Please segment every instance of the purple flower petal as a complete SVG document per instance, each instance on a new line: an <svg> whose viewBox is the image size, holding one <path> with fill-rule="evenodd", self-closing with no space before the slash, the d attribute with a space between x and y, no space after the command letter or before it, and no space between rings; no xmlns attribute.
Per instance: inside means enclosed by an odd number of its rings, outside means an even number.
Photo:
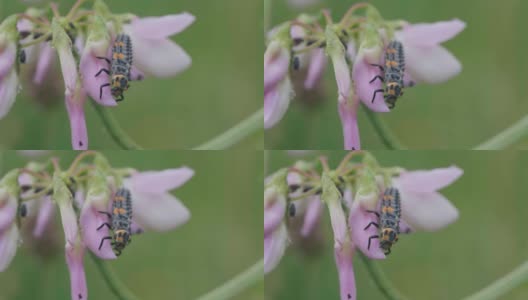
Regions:
<svg viewBox="0 0 528 300"><path fill-rule="evenodd" d="M413 193L402 188L400 189L402 210L402 217L409 226L416 230L431 231L436 231L454 222L459 217L458 210L446 198L437 192L429 193Z"/></svg>
<svg viewBox="0 0 528 300"><path fill-rule="evenodd" d="M323 49L316 49L312 51L309 65L306 78L304 84L305 89L310 90L316 87L320 81L324 72L327 63L327 59Z"/></svg>
<svg viewBox="0 0 528 300"><path fill-rule="evenodd" d="M406 57L406 69L412 77L418 81L433 84L444 82L460 73L462 69L460 62L447 50L441 46L431 47L430 48L416 47L404 44L404 49Z"/></svg>
<svg viewBox="0 0 528 300"><path fill-rule="evenodd" d="M378 234L378 230L376 226L370 225L368 229L364 230L371 222L378 223L377 215L368 212L362 207L358 201L354 201L350 209L349 220L350 233L353 244L368 257L372 259L386 259L385 255L379 247L379 239L371 239L370 249L368 246L368 242L370 237Z"/></svg>
<svg viewBox="0 0 528 300"><path fill-rule="evenodd" d="M350 106L348 103L340 102L338 108L341 121L343 129L344 145L344 150L357 150L361 149L359 131L357 120L357 103L355 108Z"/></svg>
<svg viewBox="0 0 528 300"><path fill-rule="evenodd" d="M277 229L277 227L281 224L285 214L286 208L286 201L283 196L278 196L277 199L267 206L265 207L264 214L264 236L267 236Z"/></svg>
<svg viewBox="0 0 528 300"><path fill-rule="evenodd" d="M371 110L377 112L388 112L390 111L385 102L383 92L376 93L376 97L372 100L375 91L384 89L381 80L377 79L370 83L371 80L376 76L381 75L379 68L368 63L364 56L359 56L353 65L352 76L354 80L357 94L362 102Z"/></svg>
<svg viewBox="0 0 528 300"><path fill-rule="evenodd" d="M3 80L3 76L4 77L11 71L14 64L16 60L16 45L13 43L9 43L0 53L0 80Z"/></svg>
<svg viewBox="0 0 528 300"><path fill-rule="evenodd" d="M264 125L265 129L269 129L278 123L282 119L286 112L289 106L293 93L292 85L290 80L287 76L276 88L269 91L264 95Z"/></svg>
<svg viewBox="0 0 528 300"><path fill-rule="evenodd" d="M94 254L103 259L115 259L117 258L113 251L109 241L104 241L100 251L99 246L104 237L110 236L109 230L107 226L104 226L98 230L101 225L110 221L106 215L98 212L97 208L93 206L83 208L80 218L80 224L83 231L83 237L84 243L88 249L90 249Z"/></svg>
<svg viewBox="0 0 528 300"><path fill-rule="evenodd" d="M397 33L397 37L406 43L410 45L422 47L433 47L451 39L460 33L466 26L465 22L458 19L454 19L449 21L444 21L433 23L419 23L405 26L403 30Z"/></svg>
<svg viewBox="0 0 528 300"><path fill-rule="evenodd" d="M18 90L18 78L16 70L12 70L6 77L2 78L0 76L0 119L4 117L10 110L15 101Z"/></svg>
<svg viewBox="0 0 528 300"><path fill-rule="evenodd" d="M182 167L180 168L170 169L159 171L148 171L142 172L132 175L129 179L130 184L134 186L134 191L144 194L162 194L166 192L180 187L193 177L194 171L187 167Z"/></svg>
<svg viewBox="0 0 528 300"><path fill-rule="evenodd" d="M191 57L178 45L172 41L167 39L148 39L130 34L132 40L134 55L134 66L146 74L149 75L162 78L174 76L184 71L191 66Z"/></svg>
<svg viewBox="0 0 528 300"><path fill-rule="evenodd" d="M97 58L91 51L87 50L82 55L80 63L80 71L82 75L83 83L84 88L90 97L100 104L106 106L116 106L117 103L111 94L111 89L108 87L102 89L102 96L101 93L101 86L111 81L108 74L104 72L99 73L98 77L94 76L103 69L109 70L109 64L104 60Z"/></svg>
<svg viewBox="0 0 528 300"><path fill-rule="evenodd" d="M307 199L308 203L304 217L303 225L300 233L302 237L308 237L313 231L319 223L320 218L323 210L323 204L320 197L314 196Z"/></svg>
<svg viewBox="0 0 528 300"><path fill-rule="evenodd" d="M0 230L0 272L5 271L14 257L15 256L19 241L19 233L18 228L15 223L9 228L4 230Z"/></svg>
<svg viewBox="0 0 528 300"><path fill-rule="evenodd" d="M79 300L83 300L88 298L86 280L83 262L84 248L80 245L71 245L67 243L66 248L66 259L70 275L71 293L72 299Z"/></svg>
<svg viewBox="0 0 528 300"><path fill-rule="evenodd" d="M66 106L68 113L70 121L71 134L72 140L72 146L74 150L88 150L88 137L85 118L84 109L84 103L86 99L86 95L84 91L80 90L75 93L75 95L66 95Z"/></svg>
<svg viewBox="0 0 528 300"><path fill-rule="evenodd" d="M289 68L290 60L290 54L288 50L282 47L278 41L273 41L268 47L264 55L264 90L265 94L275 89L277 85L281 82L287 77Z"/></svg>
<svg viewBox="0 0 528 300"><path fill-rule="evenodd" d="M37 238L41 237L47 228L53 218L55 210L54 208L54 204L49 196L42 198L40 207L38 213L35 226L33 232L33 236Z"/></svg>
<svg viewBox="0 0 528 300"><path fill-rule="evenodd" d="M459 178L463 174L463 170L456 166L453 166L445 168L438 168L431 170L421 170L405 172L393 180L403 189L419 193L427 193L436 191L445 187L451 184Z"/></svg>
<svg viewBox="0 0 528 300"><path fill-rule="evenodd" d="M14 220L16 216L17 212L17 199L14 197L9 195L3 188L0 192L1 196L0 203L0 231L6 230L10 227Z"/></svg>
<svg viewBox="0 0 528 300"><path fill-rule="evenodd" d="M273 270L279 263L284 253L288 243L288 236L286 227L283 223L281 226L270 235L264 238L264 274L266 274Z"/></svg>
<svg viewBox="0 0 528 300"><path fill-rule="evenodd" d="M195 17L191 13L183 12L185 13L169 15L158 17L152 17L140 18L133 20L130 26L136 35L146 39L163 39L175 34L177 34L183 31L195 21Z"/></svg>
<svg viewBox="0 0 528 300"><path fill-rule="evenodd" d="M340 300L356 300L356 289L355 280L352 261L353 255L353 250L350 244L342 249L335 249L335 259L339 277L340 293Z"/></svg>
<svg viewBox="0 0 528 300"><path fill-rule="evenodd" d="M187 222L190 218L190 211L184 206L180 200L168 193L156 195L137 193L131 186L133 209L134 213L133 218L140 226L146 230L159 231L167 231L180 226ZM126 182L124 186L128 186Z"/></svg>
<svg viewBox="0 0 528 300"><path fill-rule="evenodd" d="M43 81L55 59L55 50L51 47L49 43L41 43L40 46L40 52L35 72L33 80L35 84L40 85Z"/></svg>

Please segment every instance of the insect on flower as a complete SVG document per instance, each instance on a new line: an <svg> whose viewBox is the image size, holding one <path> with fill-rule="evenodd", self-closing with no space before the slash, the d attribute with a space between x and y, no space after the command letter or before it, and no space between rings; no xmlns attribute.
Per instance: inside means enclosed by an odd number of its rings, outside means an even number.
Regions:
<svg viewBox="0 0 528 300"><path fill-rule="evenodd" d="M106 215L111 219L112 225L108 223L104 223L96 229L99 230L103 227L106 226L113 231L112 236L104 237L99 246L100 251L104 241L110 239L112 240L111 244L113 249L117 256L119 256L124 248L130 243L132 211L132 205L130 191L125 188L118 189L113 198L112 205L112 214L107 212L99 211L101 213Z"/></svg>
<svg viewBox="0 0 528 300"><path fill-rule="evenodd" d="M386 103L388 103L390 109L393 109L398 98L403 96L404 81L403 80L405 68L405 57L403 47L399 41L393 40L388 45L385 52L385 67L373 64L373 66L379 67L384 76L377 75L369 82L371 83L378 79L385 83L385 89L375 90L371 101L374 102L377 92L384 92L384 96ZM413 85L412 81L409 86Z"/></svg>
<svg viewBox="0 0 528 300"><path fill-rule="evenodd" d="M133 61L133 56L132 43L130 37L125 34L118 34L115 40L112 51L112 61L105 57L96 57L98 58L107 61L112 70L102 69L95 75L97 77L103 72L107 73L111 78L111 82L100 86L100 98L102 99L103 88L110 86L112 95L116 101L120 101L124 100L123 92L129 88L129 82L131 79L131 69Z"/></svg>
<svg viewBox="0 0 528 300"><path fill-rule="evenodd" d="M380 249L384 249L385 255L391 254L391 246L398 241L398 236L400 232L399 224L401 216L401 203L399 191L395 188L389 186L385 191L381 201L381 214L374 211L367 211L376 214L380 224L373 222L369 223L363 230L367 230L372 224L379 229L379 235L374 235L369 237L368 245L368 249L370 249L371 240L375 238L380 238Z"/></svg>

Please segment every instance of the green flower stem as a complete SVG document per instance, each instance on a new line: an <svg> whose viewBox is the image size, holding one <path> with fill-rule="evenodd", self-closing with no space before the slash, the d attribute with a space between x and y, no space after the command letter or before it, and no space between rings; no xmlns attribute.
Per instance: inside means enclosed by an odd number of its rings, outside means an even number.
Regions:
<svg viewBox="0 0 528 300"><path fill-rule="evenodd" d="M528 135L528 115L527 115L509 127L487 141L475 147L474 150L494 150L503 149L524 137Z"/></svg>
<svg viewBox="0 0 528 300"><path fill-rule="evenodd" d="M250 286L258 282L264 278L264 265L263 258L256 263L245 271L234 277L234 278L213 290L205 295L201 296L196 300L219 300L230 299L236 295Z"/></svg>
<svg viewBox="0 0 528 300"><path fill-rule="evenodd" d="M263 26L264 30L264 34L268 33L267 32L271 27L272 7L272 0L264 0L264 22Z"/></svg>
<svg viewBox="0 0 528 300"><path fill-rule="evenodd" d="M371 277L374 281L376 285L386 298L390 300L406 300L406 298L399 293L391 284L388 278L386 277L381 269L375 261L368 258L361 253L358 252L358 254L362 260L366 267Z"/></svg>
<svg viewBox="0 0 528 300"><path fill-rule="evenodd" d="M94 263L101 274L104 280L110 289L118 299L123 300L139 300L139 298L134 295L119 279L107 263L100 259L90 252L90 255Z"/></svg>
<svg viewBox="0 0 528 300"><path fill-rule="evenodd" d="M115 142L124 150L141 150L142 148L129 137L120 126L108 109L99 104L94 101L91 101L95 110L98 114L106 128L108 132L112 137Z"/></svg>
<svg viewBox="0 0 528 300"><path fill-rule="evenodd" d="M262 108L241 122L225 132L211 140L193 149L194 150L222 150L226 149L239 142L246 137L262 129L263 129L263 121L264 109Z"/></svg>
<svg viewBox="0 0 528 300"><path fill-rule="evenodd" d="M465 300L487 300L498 299L503 296L508 292L523 283L528 282L528 261L526 261L511 272L478 292L464 299Z"/></svg>
<svg viewBox="0 0 528 300"><path fill-rule="evenodd" d="M365 112L369 120L377 133L380 137L383 143L388 149L395 150L403 150L407 149L397 138L379 117L379 115L363 105L362 105Z"/></svg>

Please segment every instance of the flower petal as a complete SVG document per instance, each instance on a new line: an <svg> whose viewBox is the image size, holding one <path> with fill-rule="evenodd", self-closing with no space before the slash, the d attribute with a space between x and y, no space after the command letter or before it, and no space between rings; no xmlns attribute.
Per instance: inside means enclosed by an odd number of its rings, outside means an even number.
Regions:
<svg viewBox="0 0 528 300"><path fill-rule="evenodd" d="M368 63L364 57L360 55L353 65L352 75L355 85L357 94L360 100L371 110L377 112L388 112L390 111L385 102L383 92L377 92L374 99L373 98L375 91L379 90L383 90L383 86L381 80L377 79L370 83L375 76L381 75L379 68Z"/></svg>
<svg viewBox="0 0 528 300"><path fill-rule="evenodd" d="M1 80L11 71L14 64L16 60L16 45L13 43L9 43L5 49L4 48L2 52L0 52L0 80Z"/></svg>
<svg viewBox="0 0 528 300"><path fill-rule="evenodd" d="M174 76L184 71L190 67L192 61L190 56L178 45L172 41L167 39L157 40L153 40L145 39L134 35L130 35L133 43L134 59L134 65L136 67L147 75L161 78Z"/></svg>
<svg viewBox="0 0 528 300"><path fill-rule="evenodd" d="M163 39L181 32L189 26L195 21L195 17L191 14L187 12L183 12L185 13L169 15L158 17L151 17L139 18L132 21L130 25L135 34L146 39Z"/></svg>
<svg viewBox="0 0 528 300"><path fill-rule="evenodd" d="M324 72L327 63L327 59L323 49L314 49L311 54L310 61L306 77L304 84L305 89L308 90L315 88L320 81Z"/></svg>
<svg viewBox="0 0 528 300"><path fill-rule="evenodd" d="M56 57L54 49L50 45L49 43L42 43L40 46L40 51L38 61L36 66L35 73L33 78L33 82L38 85L42 84L43 81L48 72Z"/></svg>
<svg viewBox="0 0 528 300"><path fill-rule="evenodd" d="M264 212L264 235L265 237L269 234L276 230L281 223L284 217L286 209L286 202L284 197L279 196L277 200L272 202L271 205L266 206Z"/></svg>
<svg viewBox="0 0 528 300"><path fill-rule="evenodd" d="M130 183L134 188L135 191L144 194L148 194L161 195L168 191L178 188L184 184L193 177L194 171L187 167L182 167L180 168L168 169L160 171L147 171L138 173L133 175L128 179Z"/></svg>
<svg viewBox="0 0 528 300"><path fill-rule="evenodd" d="M67 243L66 248L66 259L70 275L71 293L72 299L79 300L88 299L86 279L83 262L84 249L80 244L72 245Z"/></svg>
<svg viewBox="0 0 528 300"><path fill-rule="evenodd" d="M314 229L319 223L320 218L323 210L323 204L320 197L314 196L307 199L306 201L309 201L306 210L302 227L300 233L302 237L308 237L312 233Z"/></svg>
<svg viewBox="0 0 528 300"><path fill-rule="evenodd" d="M376 215L368 212L364 209L363 209L358 201L354 201L350 210L349 219L350 233L353 244L368 257L372 259L386 259L385 255L379 246L379 238L370 239L370 249L368 246L370 237L378 235L378 230L376 226L372 225L369 226L372 222L378 223L378 219ZM364 228L368 226L368 230Z"/></svg>
<svg viewBox="0 0 528 300"><path fill-rule="evenodd" d="M18 90L18 77L17 73L14 69L5 77L0 79L0 119L6 116L10 110L16 99L17 94Z"/></svg>
<svg viewBox="0 0 528 300"><path fill-rule="evenodd" d="M102 225L110 221L106 215L98 212L94 206L83 208L80 218L80 224L83 231L83 237L84 243L88 249L90 249L94 254L103 259L115 259L117 258L113 251L109 241L104 241L100 250L99 246L104 237L110 236L109 229L107 226ZM102 228L98 227L103 226Z"/></svg>
<svg viewBox="0 0 528 300"><path fill-rule="evenodd" d="M433 84L444 82L460 73L462 69L460 62L446 49L440 46L424 48L422 47L412 47L414 46L404 44L404 48L406 59L406 68L413 79L422 82Z"/></svg>
<svg viewBox="0 0 528 300"><path fill-rule="evenodd" d="M361 149L359 131L357 120L357 115L356 108L352 107L348 104L344 102L340 102L338 108L343 130L344 144L344 150L357 150Z"/></svg>
<svg viewBox="0 0 528 300"><path fill-rule="evenodd" d="M449 21L444 21L432 23L419 23L406 26L402 31L397 32L396 37L401 40L410 45L424 47L432 47L451 39L460 33L465 27L466 23L458 19L454 19Z"/></svg>
<svg viewBox="0 0 528 300"><path fill-rule="evenodd" d="M186 223L190 218L190 211L184 206L180 200L168 193L160 194L154 196L151 194L143 194L136 191L133 186L129 186L132 195L133 211L133 220L137 222L139 226L146 230L159 231L168 231Z"/></svg>
<svg viewBox="0 0 528 300"><path fill-rule="evenodd" d="M342 249L335 249L335 259L339 277L340 293L340 300L356 300L356 288L355 279L352 260L353 256L353 250L351 245L348 245Z"/></svg>
<svg viewBox="0 0 528 300"><path fill-rule="evenodd" d="M422 193L434 192L451 184L463 174L463 170L455 166L444 168L438 168L431 170L420 170L401 173L400 177L394 178L394 182L398 184L402 189L415 192Z"/></svg>
<svg viewBox="0 0 528 300"><path fill-rule="evenodd" d="M54 204L49 196L42 198L41 203L33 232L33 236L37 238L41 238L47 227L53 218L55 210Z"/></svg>
<svg viewBox="0 0 528 300"><path fill-rule="evenodd" d="M287 77L289 68L290 60L290 54L288 50L282 47L278 41L273 41L268 47L264 55L264 90L265 94L274 89L276 89L277 84L281 82Z"/></svg>
<svg viewBox="0 0 528 300"><path fill-rule="evenodd" d="M18 247L19 237L19 233L18 228L15 223L8 229L0 231L0 272L5 271L14 257L16 253Z"/></svg>
<svg viewBox="0 0 528 300"><path fill-rule="evenodd" d="M347 63L344 55L333 55L332 60L333 66L338 89L338 100L341 102L347 101L349 99L351 86L351 79L349 67Z"/></svg>
<svg viewBox="0 0 528 300"><path fill-rule="evenodd" d="M289 106L293 93L292 85L290 80L287 76L276 88L264 94L264 126L266 130L272 127L280 121L286 112Z"/></svg>
<svg viewBox="0 0 528 300"><path fill-rule="evenodd" d="M286 227L283 223L274 233L264 238L264 274L266 274L273 270L279 263L283 255L288 243L288 236Z"/></svg>
<svg viewBox="0 0 528 300"><path fill-rule="evenodd" d="M343 247L346 241L348 241L348 231L346 219L343 209L341 205L340 201L328 201L327 205L329 210L331 222L332 227L334 235L334 248L339 249Z"/></svg>
<svg viewBox="0 0 528 300"><path fill-rule="evenodd" d="M2 191L3 197L5 197L0 203L0 231L6 230L10 227L14 220L16 216L17 212L17 198L10 196Z"/></svg>
<svg viewBox="0 0 528 300"><path fill-rule="evenodd" d="M409 192L404 189L399 190L401 194L402 216L405 222L415 230L432 231L438 230L454 222L459 216L458 210L452 204L450 201L440 194L435 192L431 193L417 193Z"/></svg>
<svg viewBox="0 0 528 300"><path fill-rule="evenodd" d="M88 150L88 137L85 118L84 109L84 104L86 97L85 91L76 91L75 96L66 94L66 106L68 113L70 121L71 134L72 142L72 146L74 150Z"/></svg>
<svg viewBox="0 0 528 300"><path fill-rule="evenodd" d="M80 65L80 71L82 75L83 84L84 88L90 97L101 105L108 106L116 106L117 103L111 94L111 90L109 87L101 88L104 85L110 82L109 74L100 71L103 69L109 70L109 66L107 62L92 55L91 51L86 50L81 58ZM99 74L97 78L95 74Z"/></svg>

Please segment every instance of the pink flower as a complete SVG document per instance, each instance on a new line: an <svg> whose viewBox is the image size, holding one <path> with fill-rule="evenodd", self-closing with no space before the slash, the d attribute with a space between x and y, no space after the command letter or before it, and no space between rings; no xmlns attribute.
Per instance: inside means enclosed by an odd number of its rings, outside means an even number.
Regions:
<svg viewBox="0 0 528 300"><path fill-rule="evenodd" d="M17 45L16 47L17 40L16 17L13 16L8 18L0 24L0 119L4 117L9 111L15 101L18 90L18 75L15 66L17 55Z"/></svg>
<svg viewBox="0 0 528 300"><path fill-rule="evenodd" d="M42 84L45 77L48 73L56 58L55 52L48 42L40 44L40 51L33 79L34 83L38 85Z"/></svg>
<svg viewBox="0 0 528 300"><path fill-rule="evenodd" d="M272 127L280 121L288 109L290 101L293 95L293 89L288 74L290 59L290 51L278 40L273 40L266 50L264 57L264 127L267 129Z"/></svg>
<svg viewBox="0 0 528 300"><path fill-rule="evenodd" d="M66 94L66 107L69 115L71 132L72 146L74 150L84 150L88 149L88 135L86 125L84 110L84 104L86 100L86 94L84 89L80 88L73 93L75 94Z"/></svg>
<svg viewBox="0 0 528 300"><path fill-rule="evenodd" d="M335 260L338 273L340 289L340 300L356 300L356 290L355 279L352 260L354 254L354 250L351 244L349 242L344 248L334 250L335 254Z"/></svg>
<svg viewBox="0 0 528 300"><path fill-rule="evenodd" d="M357 95L352 97L351 101L339 102L338 105L338 109L343 129L344 145L344 150L361 150L359 131L357 119L357 110L359 103Z"/></svg>
<svg viewBox="0 0 528 300"><path fill-rule="evenodd" d="M187 69L191 64L191 59L187 53L178 45L168 38L172 35L180 33L195 21L195 17L185 11L184 13L159 17L149 17L136 19L124 27L125 32L131 36L134 54L134 65L145 74L157 77L168 77L176 75Z"/></svg>
<svg viewBox="0 0 528 300"><path fill-rule="evenodd" d="M450 52L440 45L442 43L453 38L465 28L466 24L462 21L457 19L433 23L421 23L404 26L403 30L396 32L396 38L403 43L406 60L406 70L413 80L430 84L443 82L460 73L462 67L460 63Z"/></svg>
<svg viewBox="0 0 528 300"><path fill-rule="evenodd" d="M8 266L14 257L19 243L19 230L16 222L15 221L18 207L18 203L17 199L19 191L18 190L18 170L13 170L5 175L0 182L0 272L3 272Z"/></svg>
<svg viewBox="0 0 528 300"><path fill-rule="evenodd" d="M360 100L371 110L377 112L388 112L390 111L385 102L383 93L380 92L376 93L376 97L373 98L375 91L384 89L381 80L376 80L372 81L373 77L380 75L380 68L372 65L373 64L380 64L380 61L371 62L365 54L361 50L356 58L353 68L352 73L355 84L357 94Z"/></svg>
<svg viewBox="0 0 528 300"><path fill-rule="evenodd" d="M94 23L88 37L86 45L83 49L80 61L80 71L82 75L83 86L89 96L101 105L110 106L116 106L117 104L111 93L109 88L103 88L102 91L100 87L110 82L109 74L100 70L108 70L109 66L107 61L98 57L107 57L110 46L110 37L106 29L105 23L98 18Z"/></svg>
<svg viewBox="0 0 528 300"><path fill-rule="evenodd" d="M326 67L327 61L326 55L323 49L317 49L313 50L310 54L310 60L307 74L306 78L304 82L304 86L306 90L311 90L315 88L320 81L324 73Z"/></svg>
<svg viewBox="0 0 528 300"><path fill-rule="evenodd" d="M284 219L286 208L286 197L277 190L275 186L267 187L264 193L264 270L265 274L270 272L277 266L281 259L288 244L288 235Z"/></svg>
<svg viewBox="0 0 528 300"><path fill-rule="evenodd" d="M53 195L54 199L58 204L60 212L62 224L65 236L65 248L66 260L70 274L71 292L72 299L87 299L87 286L83 262L84 250L84 246L77 222L77 217L73 207L72 196L64 183L59 186L56 183L54 186L55 190ZM58 182L59 179L54 178L54 182Z"/></svg>
<svg viewBox="0 0 528 300"><path fill-rule="evenodd" d="M148 171L137 173L124 181L124 186L130 190L132 196L133 212L134 210L133 219L142 229L156 231L165 231L170 230L182 225L188 221L190 217L190 212L181 202L181 201L169 193L169 191L178 188L188 181L194 174L193 170L187 167L182 167L177 169L169 169L161 171Z"/></svg>
<svg viewBox="0 0 528 300"><path fill-rule="evenodd" d="M449 200L436 191L451 184L463 174L463 170L455 166L451 167L420 171L411 171L402 173L399 177L393 179L393 186L399 189L401 197L402 213L402 218L413 230L432 231L438 230L454 222L458 217L458 210L453 206Z"/></svg>

